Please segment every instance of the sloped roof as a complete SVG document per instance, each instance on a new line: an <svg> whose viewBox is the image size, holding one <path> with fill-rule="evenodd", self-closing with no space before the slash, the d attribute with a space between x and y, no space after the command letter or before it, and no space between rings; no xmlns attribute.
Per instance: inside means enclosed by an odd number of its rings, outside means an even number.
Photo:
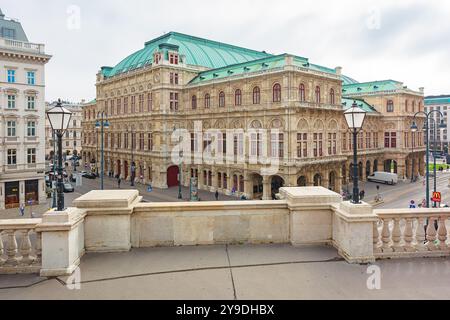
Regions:
<svg viewBox="0 0 450 320"><path fill-rule="evenodd" d="M361 83L348 84L343 86L343 95L348 96L354 94L374 93L378 92L387 91L392 91L400 88L403 84L400 82L392 80L383 80L381 81L377 81Z"/></svg>
<svg viewBox="0 0 450 320"><path fill-rule="evenodd" d="M353 104L353 102L356 102L358 106L358 107L362 109L368 113L378 113L375 108L370 105L362 99L356 99L346 98L342 98L342 103L343 109L344 111L350 108Z"/></svg>
<svg viewBox="0 0 450 320"><path fill-rule="evenodd" d="M14 38L12 39L24 42L28 42L28 39L20 22L10 19L5 19L5 17L3 13L0 8L0 37L5 37L5 29L10 29L14 30Z"/></svg>
<svg viewBox="0 0 450 320"><path fill-rule="evenodd" d="M103 70L103 74L107 77L138 68L153 62L153 53L163 44L178 46L179 53L185 56L185 63L188 65L202 66L212 69L220 68L229 65L246 62L270 56L270 54L263 52L248 49L219 42L196 37L175 32L171 32L145 43L145 47L127 57L111 69L107 69Z"/></svg>

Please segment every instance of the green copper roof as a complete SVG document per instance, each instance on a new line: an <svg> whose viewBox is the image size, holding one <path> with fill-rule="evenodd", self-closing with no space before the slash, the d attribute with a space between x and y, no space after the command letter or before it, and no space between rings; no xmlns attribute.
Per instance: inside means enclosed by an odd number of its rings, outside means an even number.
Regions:
<svg viewBox="0 0 450 320"><path fill-rule="evenodd" d="M376 109L368 104L368 103L361 99L354 99L346 98L342 98L342 102L343 108L344 111L350 108L353 104L353 102L356 102L359 108L360 108L369 113L377 113Z"/></svg>
<svg viewBox="0 0 450 320"><path fill-rule="evenodd" d="M366 94L379 92L386 91L390 91L395 90L401 88L402 83L397 81L391 80L385 80L381 81L377 81L362 83L357 83L345 85L343 87L343 96L350 96L353 94Z"/></svg>
<svg viewBox="0 0 450 320"><path fill-rule="evenodd" d="M341 75L341 78L343 82L343 85L346 85L355 84L359 82L347 76L343 75Z"/></svg>
<svg viewBox="0 0 450 320"><path fill-rule="evenodd" d="M435 96L425 97L425 105L448 104L450 104L450 95L445 95L443 96Z"/></svg>
<svg viewBox="0 0 450 320"><path fill-rule="evenodd" d="M103 74L108 77L124 72L142 67L153 62L153 54L156 50L160 50L164 47L178 48L180 54L185 57L185 64L190 65L202 66L213 69L263 58L271 55L266 53L235 46L219 42L204 39L174 32L171 32L156 39L146 42L144 48L132 54L123 60L112 69L102 69Z"/></svg>

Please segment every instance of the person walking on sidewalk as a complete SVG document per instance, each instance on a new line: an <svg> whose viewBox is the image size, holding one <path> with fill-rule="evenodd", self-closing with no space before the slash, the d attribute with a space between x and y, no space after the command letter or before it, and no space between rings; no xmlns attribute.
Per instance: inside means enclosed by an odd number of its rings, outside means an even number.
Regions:
<svg viewBox="0 0 450 320"><path fill-rule="evenodd" d="M118 181L118 187L120 190L121 179L119 176L117 183Z"/></svg>
<svg viewBox="0 0 450 320"><path fill-rule="evenodd" d="M219 195L218 191L216 189L215 194L215 200L218 201Z"/></svg>

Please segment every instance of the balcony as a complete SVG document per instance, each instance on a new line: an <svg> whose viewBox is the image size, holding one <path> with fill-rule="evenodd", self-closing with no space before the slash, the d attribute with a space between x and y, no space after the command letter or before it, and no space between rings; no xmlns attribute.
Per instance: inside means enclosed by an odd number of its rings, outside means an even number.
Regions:
<svg viewBox="0 0 450 320"><path fill-rule="evenodd" d="M28 52L40 54L45 54L45 45L19 41L10 39L0 38L0 48L3 48Z"/></svg>

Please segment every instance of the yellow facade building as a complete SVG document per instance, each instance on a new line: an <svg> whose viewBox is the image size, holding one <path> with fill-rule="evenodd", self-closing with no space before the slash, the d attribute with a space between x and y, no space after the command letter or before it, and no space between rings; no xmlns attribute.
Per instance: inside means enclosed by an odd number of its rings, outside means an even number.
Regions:
<svg viewBox="0 0 450 320"><path fill-rule="evenodd" d="M97 98L83 107L83 161L98 169L101 149L99 133L95 126L99 111L106 111L110 125L104 136L105 174L162 188L176 186L180 177L182 185L189 186L192 177L197 177L198 188L253 199L271 199L281 186L305 186L320 185L339 192L346 188L351 176L352 158L352 143L343 112L355 102L368 113L363 130L358 136L359 174L362 181L375 171L395 171L404 179L423 174L425 150L423 136L410 130L415 112L423 109L423 88L415 92L399 82L391 80L360 83L343 75L340 67L332 69L313 64L306 58L289 54L275 55L172 32L145 43L144 48L130 55L114 67L102 67L97 76ZM176 159L175 154L181 156L181 164ZM184 150L178 154L178 147Z"/></svg>

